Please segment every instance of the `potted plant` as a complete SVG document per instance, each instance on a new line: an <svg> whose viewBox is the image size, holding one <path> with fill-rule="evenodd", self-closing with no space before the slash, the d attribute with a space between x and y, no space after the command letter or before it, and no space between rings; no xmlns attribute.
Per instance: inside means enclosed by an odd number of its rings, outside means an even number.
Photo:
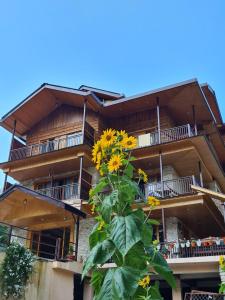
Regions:
<svg viewBox="0 0 225 300"><path fill-rule="evenodd" d="M189 240L187 240L186 245L187 248L189 248L191 244Z"/></svg>
<svg viewBox="0 0 225 300"><path fill-rule="evenodd" d="M181 248L185 248L185 241L180 241Z"/></svg>
<svg viewBox="0 0 225 300"><path fill-rule="evenodd" d="M208 242L209 247L210 246L213 246L213 240L211 238Z"/></svg>
<svg viewBox="0 0 225 300"><path fill-rule="evenodd" d="M219 246L221 242L221 241L219 237L216 237L215 242L217 246Z"/></svg>
<svg viewBox="0 0 225 300"><path fill-rule="evenodd" d="M71 261L74 261L75 259L74 251L73 246L74 245L69 245L69 251L68 249L67 259Z"/></svg>
<svg viewBox="0 0 225 300"><path fill-rule="evenodd" d="M194 248L197 246L196 240L192 239L191 242L191 247Z"/></svg>

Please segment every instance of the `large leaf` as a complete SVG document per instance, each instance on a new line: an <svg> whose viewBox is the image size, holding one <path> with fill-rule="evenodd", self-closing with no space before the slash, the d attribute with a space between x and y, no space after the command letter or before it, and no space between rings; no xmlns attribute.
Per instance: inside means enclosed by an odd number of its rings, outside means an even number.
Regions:
<svg viewBox="0 0 225 300"><path fill-rule="evenodd" d="M94 247L100 242L104 241L106 238L106 234L105 232L101 230L102 231L97 230L97 229L99 225L100 224L96 224L93 230L89 236L89 245L91 250Z"/></svg>
<svg viewBox="0 0 225 300"><path fill-rule="evenodd" d="M133 246L128 252L124 259L124 265L132 267L139 270L144 271L147 267L146 257L144 249L143 244L142 242L139 242Z"/></svg>
<svg viewBox="0 0 225 300"><path fill-rule="evenodd" d="M101 208L101 212L103 220L107 223L111 222L110 221L113 207L118 200L118 191L116 190L109 195L105 197L102 203Z"/></svg>
<svg viewBox="0 0 225 300"><path fill-rule="evenodd" d="M131 213L131 214L125 217L121 216L115 216L112 222L111 227L111 233L110 238L116 246L122 255L125 256L130 249L131 248L138 242L141 240L141 236L142 224L139 218L133 213Z"/></svg>
<svg viewBox="0 0 225 300"><path fill-rule="evenodd" d="M100 291L105 275L106 271L103 269L99 270L94 270L92 273L91 281L91 285L94 287L95 293L96 294L98 294Z"/></svg>
<svg viewBox="0 0 225 300"><path fill-rule="evenodd" d="M107 262L112 256L114 254L115 248L114 244L111 241L107 240L102 241L104 242L99 243L94 247L92 249L87 259L84 264L83 268L82 279L84 278L84 277L91 268L96 264L103 264Z"/></svg>
<svg viewBox="0 0 225 300"><path fill-rule="evenodd" d="M120 268L110 269L108 270L106 275L101 289L99 294L96 296L96 300L127 300L132 298L138 286L138 280L140 277L140 271L137 270L133 268L125 267L118 267Z"/></svg>
<svg viewBox="0 0 225 300"><path fill-rule="evenodd" d="M95 187L93 190L94 194L96 194L102 192L103 189L107 186L108 186L108 182L106 178L104 176L104 179L103 177Z"/></svg>
<svg viewBox="0 0 225 300"><path fill-rule="evenodd" d="M152 241L153 229L151 224L147 223L145 223L144 225L143 223L142 236L142 241L145 247L149 247L151 245Z"/></svg>
<svg viewBox="0 0 225 300"><path fill-rule="evenodd" d="M166 261L161 254L161 253L152 247L148 249L148 251L150 255L150 261L149 259L150 264L159 275L165 279L172 288L175 288L176 286L176 282L172 272Z"/></svg>

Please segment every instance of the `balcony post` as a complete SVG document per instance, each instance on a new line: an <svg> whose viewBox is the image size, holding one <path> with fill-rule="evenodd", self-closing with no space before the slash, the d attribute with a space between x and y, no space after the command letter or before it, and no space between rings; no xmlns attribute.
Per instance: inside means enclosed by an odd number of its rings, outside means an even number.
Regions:
<svg viewBox="0 0 225 300"><path fill-rule="evenodd" d="M202 167L201 161L199 161L198 164L199 172L200 182L200 186L203 187L204 186L203 182Z"/></svg>
<svg viewBox="0 0 225 300"><path fill-rule="evenodd" d="M192 112L193 118L194 128L194 132L196 136L197 134L197 127L196 118L195 107L196 106L192 105Z"/></svg>
<svg viewBox="0 0 225 300"><path fill-rule="evenodd" d="M157 109L157 121L158 137L158 142L160 145L161 141L161 133L160 118L160 110L159 101L159 97L156 97Z"/></svg>
<svg viewBox="0 0 225 300"><path fill-rule="evenodd" d="M85 99L84 101L83 112L82 127L82 144L84 143L84 139L85 129L86 116L86 112L87 100Z"/></svg>
<svg viewBox="0 0 225 300"><path fill-rule="evenodd" d="M80 162L79 175L78 190L78 198L81 199L81 192L82 186L81 188L82 182L82 176L83 162L83 156L80 157Z"/></svg>
<svg viewBox="0 0 225 300"><path fill-rule="evenodd" d="M164 193L163 178L163 167L162 154L160 150L159 154L159 158L160 170L160 174L161 188L162 198L164 197Z"/></svg>
<svg viewBox="0 0 225 300"><path fill-rule="evenodd" d="M163 237L164 243L167 239L166 230L165 215L165 211L163 207L161 210L162 225L163 229Z"/></svg>
<svg viewBox="0 0 225 300"><path fill-rule="evenodd" d="M17 122L18 121L14 120L13 129L11 140L10 145L9 153L8 157L8 161L10 161L11 155L11 151L13 147L13 143L15 135L16 128L16 124ZM5 176L3 190L4 191L6 190L7 186L8 171L7 173L6 171Z"/></svg>
<svg viewBox="0 0 225 300"><path fill-rule="evenodd" d="M81 217L77 216L76 221L76 231L75 246L75 261L77 261L78 255L78 251L79 235L79 228L80 218Z"/></svg>

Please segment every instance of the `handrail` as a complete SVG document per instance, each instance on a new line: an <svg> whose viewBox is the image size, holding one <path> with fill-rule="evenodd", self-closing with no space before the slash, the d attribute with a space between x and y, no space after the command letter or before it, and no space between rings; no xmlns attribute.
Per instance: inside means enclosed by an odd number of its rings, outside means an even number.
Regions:
<svg viewBox="0 0 225 300"><path fill-rule="evenodd" d="M193 194L194 192L191 187L195 182L196 185L196 181L194 176L188 176L184 177L180 177L175 179L167 180L163 180L162 183L160 182L146 184L145 187L146 195L149 196L154 196L158 198L170 198L175 197L181 195L189 194Z"/></svg>
<svg viewBox="0 0 225 300"><path fill-rule="evenodd" d="M147 134L139 135L138 138L138 148L160 144L174 141L183 139L194 136L194 133L189 123L181 126L170 128L160 130L160 132L156 131ZM159 139L159 135L160 133L160 137Z"/></svg>
<svg viewBox="0 0 225 300"><path fill-rule="evenodd" d="M37 192L50 197L54 198L58 200L67 200L73 198L78 198L79 196L79 192L78 194L79 189L78 187L78 183L75 183L66 185L59 186L55 186L47 188L39 189L36 190Z"/></svg>
<svg viewBox="0 0 225 300"><path fill-rule="evenodd" d="M20 148L12 149L10 152L10 157L9 161L11 161L23 159L29 157L35 156L41 154L48 153L54 151L60 150L65 148L69 148L75 146L85 143L91 146L93 145L94 141L94 129L86 122L85 124L84 139L81 131L70 134L69 133L66 137L56 138L55 139L40 143L28 145Z"/></svg>
<svg viewBox="0 0 225 300"><path fill-rule="evenodd" d="M157 246L157 250L161 252L161 253L166 259L183 258L193 257L212 256L216 256L225 255L225 245L223 239L211 240L202 239L202 240L198 239L193 241L169 242L161 243Z"/></svg>

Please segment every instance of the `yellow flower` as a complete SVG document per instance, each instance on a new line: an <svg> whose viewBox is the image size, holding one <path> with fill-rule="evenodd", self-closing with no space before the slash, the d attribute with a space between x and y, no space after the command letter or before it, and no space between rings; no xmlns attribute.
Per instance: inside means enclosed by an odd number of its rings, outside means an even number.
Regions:
<svg viewBox="0 0 225 300"><path fill-rule="evenodd" d="M101 141L100 139L103 148L106 148L112 145L116 138L115 133L116 135L116 131L113 129L108 129L104 131L101 137Z"/></svg>
<svg viewBox="0 0 225 300"><path fill-rule="evenodd" d="M96 213L95 212L96 205L94 204L92 204L91 211L92 214Z"/></svg>
<svg viewBox="0 0 225 300"><path fill-rule="evenodd" d="M100 221L97 229L99 231L101 231L104 226L105 226L105 222L104 221Z"/></svg>
<svg viewBox="0 0 225 300"><path fill-rule="evenodd" d="M155 240L152 242L154 246L157 246L159 243L159 241L157 240Z"/></svg>
<svg viewBox="0 0 225 300"><path fill-rule="evenodd" d="M97 141L93 147L92 152L92 160L95 164L97 161L98 153L102 154L101 153L101 144L100 140L98 141Z"/></svg>
<svg viewBox="0 0 225 300"><path fill-rule="evenodd" d="M123 130L119 130L121 131L117 131L116 135L117 135L119 142L121 142L125 139L129 137L128 136L127 133Z"/></svg>
<svg viewBox="0 0 225 300"><path fill-rule="evenodd" d="M155 207L155 206L159 206L160 205L160 201L154 197L152 196L148 196L147 201L149 205Z"/></svg>
<svg viewBox="0 0 225 300"><path fill-rule="evenodd" d="M109 172L117 171L122 164L121 156L119 155L112 155L112 156L108 163L108 168Z"/></svg>
<svg viewBox="0 0 225 300"><path fill-rule="evenodd" d="M148 180L148 176L147 175L143 170L139 168L138 171L139 176L142 177L143 181L146 183Z"/></svg>
<svg viewBox="0 0 225 300"><path fill-rule="evenodd" d="M92 187L89 191L89 197L93 197L94 195L94 191Z"/></svg>
<svg viewBox="0 0 225 300"><path fill-rule="evenodd" d="M219 264L221 267L224 266L224 256L220 256L219 259Z"/></svg>
<svg viewBox="0 0 225 300"><path fill-rule="evenodd" d="M150 276L148 275L143 278L143 279L138 281L138 285L144 288L145 288L149 285L150 281Z"/></svg>
<svg viewBox="0 0 225 300"><path fill-rule="evenodd" d="M137 139L135 137L131 136L130 137L126 137L121 143L122 147L126 149L132 149L136 147L137 145Z"/></svg>

